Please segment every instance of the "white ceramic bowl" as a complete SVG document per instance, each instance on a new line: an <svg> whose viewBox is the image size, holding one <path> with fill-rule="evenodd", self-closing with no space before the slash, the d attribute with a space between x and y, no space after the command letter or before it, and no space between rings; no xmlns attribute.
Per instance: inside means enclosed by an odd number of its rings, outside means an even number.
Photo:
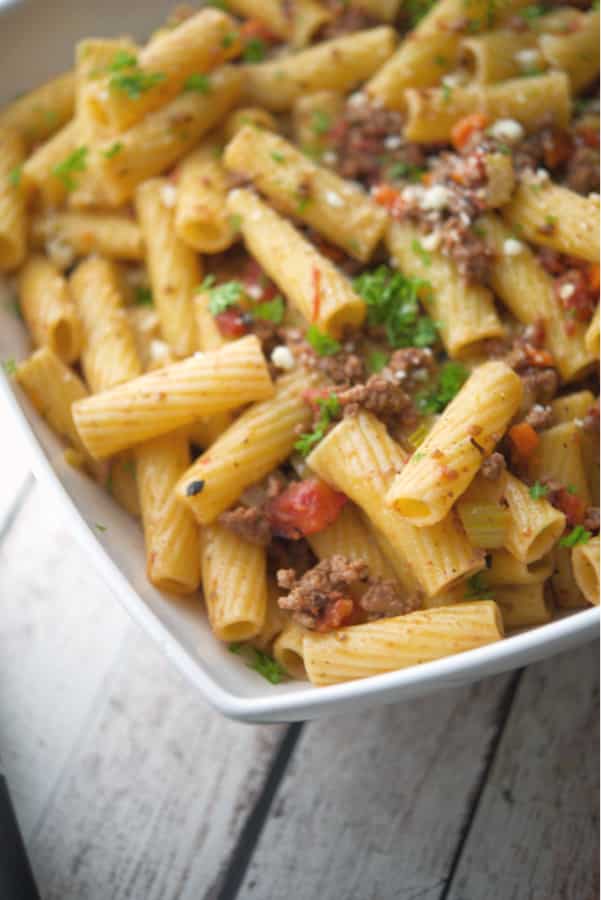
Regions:
<svg viewBox="0 0 601 900"><path fill-rule="evenodd" d="M2 373L0 377L0 418L5 441L10 428L21 429L30 448L32 467L38 479L47 485L72 526L73 534L132 616L213 706L231 718L252 722L275 722L308 719L378 703L388 703L459 685L538 660L594 639L598 635L599 609L587 609L495 644L430 663L352 683L317 689L303 682L289 682L273 686L248 668L213 637L197 599L182 601L165 598L146 581L142 532L102 489L63 462L63 447L20 392ZM171 4L152 1L136 4L105 0L101 3L30 0L0 0L0 58L2 62L0 104L70 67L75 42L81 37L129 34L143 39L165 16ZM24 357L30 350L24 327L15 314L10 288L0 288L0 360ZM99 532L94 523L101 523L107 530Z"/></svg>

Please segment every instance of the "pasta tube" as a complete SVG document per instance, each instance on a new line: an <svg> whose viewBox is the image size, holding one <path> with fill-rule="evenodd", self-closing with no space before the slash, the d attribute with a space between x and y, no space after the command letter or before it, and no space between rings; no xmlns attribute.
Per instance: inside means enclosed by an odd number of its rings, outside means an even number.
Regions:
<svg viewBox="0 0 601 900"><path fill-rule="evenodd" d="M245 127L235 137L225 150L224 163L228 168L253 180L256 188L270 199L278 209L307 223L332 243L336 244L361 261L368 261L383 235L388 218L386 211L371 200L362 189L310 161L304 154L283 138L264 130Z"/></svg>
<svg viewBox="0 0 601 900"><path fill-rule="evenodd" d="M494 602L480 601L476 603L462 603L415 612L401 617L389 618L324 634L308 632L303 640L303 657L309 679L314 684L325 685L372 676L435 660L492 643L503 637L503 622L498 608Z"/></svg>
<svg viewBox="0 0 601 900"><path fill-rule="evenodd" d="M146 257L155 305L161 322L162 333L173 354L179 357L187 357L197 349L196 328L193 300L194 292L201 280L201 266L195 253L179 239L174 226L175 215L173 209L165 204L165 197L170 188L166 179L152 179L141 185L136 192L136 208L146 247Z"/></svg>
<svg viewBox="0 0 601 900"><path fill-rule="evenodd" d="M242 128L246 125L250 125L256 128L262 128L273 131L277 130L278 124L273 115L266 110L259 107L241 107L231 112L227 118L223 127L223 134L226 141L230 141L236 134Z"/></svg>
<svg viewBox="0 0 601 900"><path fill-rule="evenodd" d="M58 207L64 202L67 192L67 185L73 188L77 185L79 174L71 176L67 173L62 179L55 171L68 160L81 147L79 125L74 119L66 125L49 140L37 147L24 163L22 173L23 190L28 197L37 193L45 207Z"/></svg>
<svg viewBox="0 0 601 900"><path fill-rule="evenodd" d="M486 580L491 585L529 585L542 583L552 574L553 564L551 555L540 558L528 565L524 562L517 559L505 549L499 549L491 552L489 565L486 574Z"/></svg>
<svg viewBox="0 0 601 900"><path fill-rule="evenodd" d="M324 256L288 222L248 190L239 189L229 193L228 208L231 213L240 217L240 229L248 250L306 320L336 338L346 326L360 326L365 316L365 303L354 291L348 279Z"/></svg>
<svg viewBox="0 0 601 900"><path fill-rule="evenodd" d="M267 600L266 556L264 548L246 541L231 531L219 525L215 524L202 529L201 543L202 584L209 620L214 633L221 641L236 641L249 639L259 634L263 626L266 614Z"/></svg>
<svg viewBox="0 0 601 900"><path fill-rule="evenodd" d="M554 598L558 606L563 609L570 609L581 608L587 606L587 601L576 582L573 569L573 551L567 548L557 546L553 552L554 570L551 579L551 584Z"/></svg>
<svg viewBox="0 0 601 900"><path fill-rule="evenodd" d="M522 183L517 189L511 201L503 210L505 221L531 243L550 247L561 252L595 262L599 262L599 202L589 197L583 197L568 189L551 183L539 185L540 190L532 191L528 183Z"/></svg>
<svg viewBox="0 0 601 900"><path fill-rule="evenodd" d="M341 555L352 560L363 560L368 566L370 575L388 580L396 580L394 569L381 551L368 525L363 519L356 507L347 503L342 509L335 521L319 532L308 537L308 541L315 555L321 560L337 555Z"/></svg>
<svg viewBox="0 0 601 900"><path fill-rule="evenodd" d="M177 201L175 215L175 230L180 240L197 252L214 253L223 251L233 244L238 233L227 213L226 200L229 187L228 176L216 152L219 148L215 142L207 141L180 163L178 171Z"/></svg>
<svg viewBox="0 0 601 900"><path fill-rule="evenodd" d="M267 585L267 602L265 618L260 632L252 641L253 645L259 649L265 651L269 650L272 646L274 641L286 626L290 620L286 613L280 609L278 602L279 589L274 580L268 578Z"/></svg>
<svg viewBox="0 0 601 900"><path fill-rule="evenodd" d="M600 351L600 309L598 305L591 321L586 331L584 340L586 349L592 357L599 359Z"/></svg>
<svg viewBox="0 0 601 900"><path fill-rule="evenodd" d="M276 639L273 645L273 655L276 660L291 677L301 680L308 678L304 663L304 657L303 642L308 630L290 621Z"/></svg>
<svg viewBox="0 0 601 900"><path fill-rule="evenodd" d="M543 582L524 585L514 585L495 588L494 599L500 608L505 628L523 628L548 623L552 618L552 610Z"/></svg>
<svg viewBox="0 0 601 900"><path fill-rule="evenodd" d="M476 81L482 84L493 83L512 78L523 74L523 67L520 63L520 54L525 50L536 51L534 55L542 64L543 60L538 49L538 36L535 31L527 30L521 33L511 28L501 28L465 38L461 43L462 56L467 66L474 76Z"/></svg>
<svg viewBox="0 0 601 900"><path fill-rule="evenodd" d="M483 340L504 335L505 329L495 309L492 295L484 286L465 283L457 271L454 263L441 253L421 254L416 251L420 237L419 231L411 224L394 222L389 225L386 237L387 246L398 268L406 275L424 280L432 290L421 291L420 298L431 318L438 323L443 342L450 357L464 353Z"/></svg>
<svg viewBox="0 0 601 900"><path fill-rule="evenodd" d="M564 128L568 125L571 106L568 77L562 72L551 73L526 79L512 79L491 85L474 85L454 88L450 91L444 88L432 88L422 91L411 89L406 91L407 118L405 135L408 140L423 143L450 142L452 128L461 118L478 111L491 119L510 118L518 121L529 131L536 130L541 124L543 116L557 126Z"/></svg>
<svg viewBox="0 0 601 900"><path fill-rule="evenodd" d="M14 129L20 133L29 148L49 138L73 116L75 101L75 72L67 72L18 98L0 112L0 128Z"/></svg>
<svg viewBox="0 0 601 900"><path fill-rule="evenodd" d="M543 34L540 38L539 45L543 56L551 68L565 71L569 77L572 91L576 94L585 88L599 76L599 35L600 17L598 11L592 11L582 16L578 28L566 34Z"/></svg>
<svg viewBox="0 0 601 900"><path fill-rule="evenodd" d="M593 393L587 389L558 397L551 402L551 408L553 417L552 422L555 425L567 422L571 422L575 419L583 419L594 404L595 400Z"/></svg>
<svg viewBox="0 0 601 900"><path fill-rule="evenodd" d="M363 11L373 18L382 22L394 22L398 16L401 5L401 0L351 0L350 7L359 9Z"/></svg>
<svg viewBox="0 0 601 900"><path fill-rule="evenodd" d="M511 514L511 518L505 545L506 549L520 561L529 564L546 555L561 535L565 527L565 516L544 499L532 499L528 487L512 475L508 475L505 490L505 499Z"/></svg>
<svg viewBox="0 0 601 900"><path fill-rule="evenodd" d="M316 31L331 19L331 14L323 5L312 0L296 0L291 8L284 0L228 0L229 8L235 13L243 18L256 19L263 23L271 33L289 42L292 47L298 48L307 45Z"/></svg>
<svg viewBox="0 0 601 900"><path fill-rule="evenodd" d="M418 526L431 525L441 521L475 476L484 458L490 454L520 406L523 391L520 378L503 362L490 362L477 367L463 387L434 425L418 450L395 478L386 496L386 502L404 518Z"/></svg>
<svg viewBox="0 0 601 900"><path fill-rule="evenodd" d="M68 364L78 359L82 343L82 333L81 324L66 281L52 263L42 255L34 255L29 258L19 273L19 288L20 308L36 346L47 346L61 359Z"/></svg>
<svg viewBox="0 0 601 900"><path fill-rule="evenodd" d="M99 212L48 211L35 217L32 222L31 235L33 243L38 246L45 246L50 254L58 244L61 252L55 254L57 265L62 259L64 269L72 262L73 258L97 253L110 259L136 261L144 259L144 248L140 226L128 215Z"/></svg>
<svg viewBox="0 0 601 900"><path fill-rule="evenodd" d="M114 264L106 260L92 257L82 262L71 276L69 284L82 323L84 334L84 343L81 360L86 382L93 393L105 391L139 376L142 370L134 336L124 308L118 272Z"/></svg>
<svg viewBox="0 0 601 900"><path fill-rule="evenodd" d="M140 518L141 514L138 491L135 458L133 453L126 452L115 457L110 463L110 472L107 487L110 493L117 502L122 507L133 517Z"/></svg>
<svg viewBox="0 0 601 900"><path fill-rule="evenodd" d="M307 428L311 417L310 409L303 398L304 392L316 382L303 374L293 373L278 380L274 396L249 408L217 439L210 449L198 458L180 480L177 489L178 497L188 505L200 523L205 524L213 522L219 514L230 507L249 485L258 482L289 456L298 437L297 428ZM223 354L234 345L229 344L219 352Z"/></svg>
<svg viewBox="0 0 601 900"><path fill-rule="evenodd" d="M588 602L593 605L599 605L600 591L599 587L600 569L600 540L598 536L591 539L585 544L575 547L572 552L572 563L575 580L582 593Z"/></svg>
<svg viewBox="0 0 601 900"><path fill-rule="evenodd" d="M0 271L9 271L18 267L25 259L27 236L24 195L19 183L21 178L21 164L24 158L24 144L18 132L0 128Z"/></svg>
<svg viewBox="0 0 601 900"><path fill-rule="evenodd" d="M538 445L528 465L528 475L534 481L546 476L555 479L567 486L588 506L591 502L582 453L582 429L573 421L559 424L540 433Z"/></svg>
<svg viewBox="0 0 601 900"><path fill-rule="evenodd" d="M269 397L275 392L258 340L252 335L227 345L219 351L197 355L159 370L150 372L108 391L93 396L74 405L73 415L82 440L92 456L101 458L194 422L199 418Z"/></svg>
<svg viewBox="0 0 601 900"><path fill-rule="evenodd" d="M333 90L345 93L358 85L371 76L393 52L396 41L395 29L384 26L365 31L361 31L315 45L298 53L275 60L241 67L243 76L245 99L249 102L275 112L289 110L300 96L317 90Z"/></svg>
<svg viewBox="0 0 601 900"><path fill-rule="evenodd" d="M176 433L154 439L137 447L135 452L137 481L146 548L148 578L158 589L175 594L187 594L196 590L200 582L200 559L198 529L193 517L175 498L173 488L180 475L189 465L189 451L187 441L183 435Z"/></svg>
<svg viewBox="0 0 601 900"><path fill-rule="evenodd" d="M383 534L394 556L395 569L400 582L411 587L417 583L428 596L433 596L483 567L483 553L470 545L455 516L449 516L435 525L417 528L384 503L384 499L391 486L396 472L402 469L406 461L406 456L401 449L389 436L383 424L368 412L343 419L309 455L308 464L319 476L347 495L362 509L377 530Z"/></svg>

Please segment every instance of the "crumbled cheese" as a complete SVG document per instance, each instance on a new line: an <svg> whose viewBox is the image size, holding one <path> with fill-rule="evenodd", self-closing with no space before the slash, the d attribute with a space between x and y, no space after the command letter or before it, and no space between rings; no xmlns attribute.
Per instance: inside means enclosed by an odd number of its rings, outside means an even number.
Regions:
<svg viewBox="0 0 601 900"><path fill-rule="evenodd" d="M169 357L169 348L166 342L158 339L151 339L149 346L149 353L152 361L159 361Z"/></svg>
<svg viewBox="0 0 601 900"><path fill-rule="evenodd" d="M524 135L524 130L521 124L515 120L511 119L498 119L489 129L489 133L493 138L510 143L515 143L521 140Z"/></svg>
<svg viewBox="0 0 601 900"><path fill-rule="evenodd" d="M568 282L562 285L561 286L559 292L560 297L562 300L566 300L570 298L574 294L576 289L574 284Z"/></svg>
<svg viewBox="0 0 601 900"><path fill-rule="evenodd" d="M514 238L509 238L504 241L503 246L503 254L506 256L516 256L522 253L525 248L524 244L520 241Z"/></svg>
<svg viewBox="0 0 601 900"><path fill-rule="evenodd" d="M395 150L400 148L402 143L401 137L397 135L390 135L385 138L384 145L386 149L391 150Z"/></svg>
<svg viewBox="0 0 601 900"><path fill-rule="evenodd" d="M534 178L536 179L536 183L540 184L544 184L550 180L549 172L543 168L537 168Z"/></svg>
<svg viewBox="0 0 601 900"><path fill-rule="evenodd" d="M349 106L356 107L364 105L367 101L367 97L363 92L359 91L354 93L350 95L347 102Z"/></svg>
<svg viewBox="0 0 601 900"><path fill-rule="evenodd" d="M422 238L421 241L422 246L425 250L429 252L434 251L439 247L441 241L441 237L439 233L434 231L427 235Z"/></svg>
<svg viewBox="0 0 601 900"><path fill-rule="evenodd" d="M406 186L401 193L401 197L406 203L419 202L421 203L424 193L424 189L419 186ZM377 189L372 187L372 193Z"/></svg>
<svg viewBox="0 0 601 900"><path fill-rule="evenodd" d="M325 199L328 205L333 206L331 207L339 208L344 206L344 200L336 192L329 190L325 190Z"/></svg>
<svg viewBox="0 0 601 900"><path fill-rule="evenodd" d="M290 370L294 368L295 362L294 356L288 347L284 345L280 345L275 347L271 354L271 362L278 368L285 370Z"/></svg>
<svg viewBox="0 0 601 900"><path fill-rule="evenodd" d="M258 284L251 285L245 286L245 293L249 295L252 299L257 300L263 297L264 292L262 287Z"/></svg>
<svg viewBox="0 0 601 900"><path fill-rule="evenodd" d="M452 197L452 191L442 185L434 185L423 192L420 203L423 210L442 210L447 206Z"/></svg>
<svg viewBox="0 0 601 900"><path fill-rule="evenodd" d="M177 189L174 185L166 184L161 189L161 200L164 206L168 208L172 208L176 205L177 199Z"/></svg>
<svg viewBox="0 0 601 900"><path fill-rule="evenodd" d="M520 50L514 54L514 59L522 69L531 69L537 67L541 61L541 55L539 50L535 48L526 48L521 50Z"/></svg>
<svg viewBox="0 0 601 900"><path fill-rule="evenodd" d="M338 154L334 151L329 150L323 154L322 161L327 165L335 165L338 161Z"/></svg>
<svg viewBox="0 0 601 900"><path fill-rule="evenodd" d="M468 77L466 70L458 70L458 71L447 74L442 78L442 84L447 87L450 88L458 87L466 84Z"/></svg>
<svg viewBox="0 0 601 900"><path fill-rule="evenodd" d="M580 418L576 418L573 420L575 425L581 429L584 425L584 419Z"/></svg>

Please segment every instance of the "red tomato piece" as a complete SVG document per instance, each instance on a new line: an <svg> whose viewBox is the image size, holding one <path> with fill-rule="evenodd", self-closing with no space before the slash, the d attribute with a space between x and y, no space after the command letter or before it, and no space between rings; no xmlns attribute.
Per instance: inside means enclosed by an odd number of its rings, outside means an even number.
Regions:
<svg viewBox="0 0 601 900"><path fill-rule="evenodd" d="M569 493L566 489L562 488L557 494L554 500L554 505L566 515L568 525L573 526L580 524L584 521L586 506L583 499L575 495Z"/></svg>
<svg viewBox="0 0 601 900"><path fill-rule="evenodd" d="M355 610L355 606L352 599L341 594L333 595L316 622L315 630L319 632L325 632L336 629L344 625L351 623Z"/></svg>
<svg viewBox="0 0 601 900"><path fill-rule="evenodd" d="M257 298L250 294L251 297L262 302L273 299L278 293L276 286L269 279L259 264L253 259L248 259L244 267L241 280L246 289L251 289L260 288L262 292L260 297Z"/></svg>
<svg viewBox="0 0 601 900"><path fill-rule="evenodd" d="M231 307L215 316L215 320L220 332L223 336L236 338L245 335L248 331L248 327L245 321L243 313L237 307Z"/></svg>
<svg viewBox="0 0 601 900"><path fill-rule="evenodd" d="M310 478L290 485L267 505L267 514L276 535L291 539L296 539L319 532L335 521L348 499L345 495L334 490L325 483L316 478Z"/></svg>

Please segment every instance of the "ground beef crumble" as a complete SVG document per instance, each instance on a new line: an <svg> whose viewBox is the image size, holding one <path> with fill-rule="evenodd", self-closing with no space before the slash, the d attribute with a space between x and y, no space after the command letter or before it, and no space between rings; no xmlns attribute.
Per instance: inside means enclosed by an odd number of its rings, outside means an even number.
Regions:
<svg viewBox="0 0 601 900"><path fill-rule="evenodd" d="M496 481L506 470L506 462L504 456L499 452L494 452L483 461L480 471L483 477L491 481Z"/></svg>
<svg viewBox="0 0 601 900"><path fill-rule="evenodd" d="M218 518L219 523L244 539L251 543L266 547L270 544L272 537L272 530L270 522L264 510L259 507L251 507L239 506L223 513Z"/></svg>
<svg viewBox="0 0 601 900"><path fill-rule="evenodd" d="M316 37L320 40L329 40L373 27L379 24L377 20L370 16L364 11L339 0L331 0L326 4L333 16L331 20L322 27Z"/></svg>
<svg viewBox="0 0 601 900"><path fill-rule="evenodd" d="M583 420L583 427L585 431L594 434L599 434L600 426L600 405L598 399L595 404L588 410Z"/></svg>
<svg viewBox="0 0 601 900"><path fill-rule="evenodd" d="M402 424L413 424L416 419L416 413L411 399L396 380L390 380L382 375L372 375L365 384L360 384L341 392L337 392L337 397L343 409L344 417L355 415L362 409L372 412L386 424L393 427Z"/></svg>

